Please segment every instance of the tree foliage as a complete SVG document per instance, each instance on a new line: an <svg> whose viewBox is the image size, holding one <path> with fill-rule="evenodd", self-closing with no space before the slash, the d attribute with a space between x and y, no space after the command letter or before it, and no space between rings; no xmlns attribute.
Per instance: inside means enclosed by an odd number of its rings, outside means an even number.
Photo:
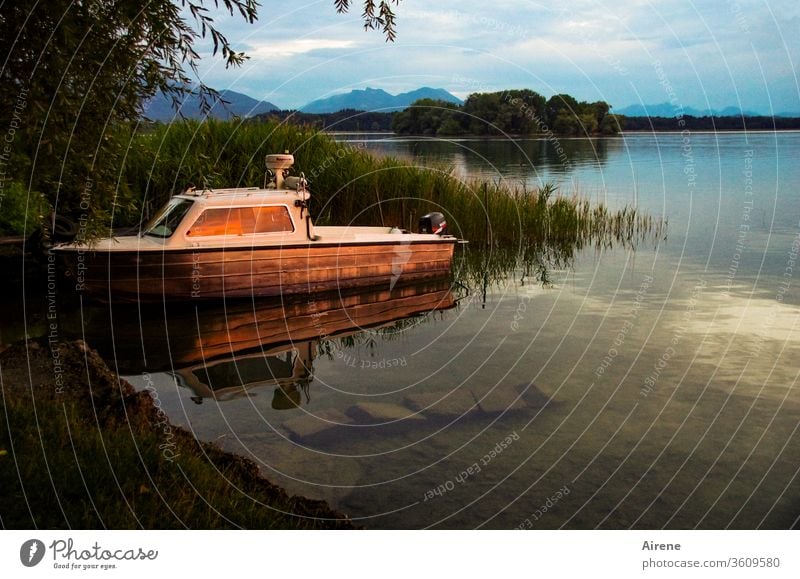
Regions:
<svg viewBox="0 0 800 579"><path fill-rule="evenodd" d="M392 41L396 38L395 17L391 4L398 5L400 0L381 0L377 3L373 0L364 0L364 6L362 14L365 29L370 30L381 30L388 41ZM338 13L345 13L349 11L351 0L334 0Z"/></svg>
<svg viewBox="0 0 800 579"><path fill-rule="evenodd" d="M439 134L442 127L447 127L451 123L456 122L455 115L458 110L458 105L450 102L435 99L425 98L417 101L403 111L395 114L392 125L394 131L400 133L407 133L425 135L434 135Z"/></svg>
<svg viewBox="0 0 800 579"><path fill-rule="evenodd" d="M43 191L56 208L89 213L101 207L109 207L118 188L125 198L124 184L117 188L117 175L125 144L113 140L110 130L119 122L139 120L144 102L160 90L177 101L188 91L197 90L206 107L216 92L202 84L192 89L200 58L197 48L199 39L210 38L214 55L220 55L227 67L240 65L245 58L215 26L207 10L208 0L150 0L144 3L127 0L47 0L19 0L3 3L0 15L0 41L4 58L0 73L2 101L20 103L15 111L6 107L0 113L0 127L15 127L7 174L23 181L32 190ZM250 23L256 19L256 0L220 0L221 5Z"/></svg>
<svg viewBox="0 0 800 579"><path fill-rule="evenodd" d="M548 99L530 89L488 93L475 93L470 95L460 107L444 101L420 100L404 111L396 114L393 123L393 130L402 134L441 135L487 135L510 134L523 135L549 133L575 135L613 134L619 130L608 104L602 101L592 103L580 102L566 94L556 95Z"/></svg>
<svg viewBox="0 0 800 579"><path fill-rule="evenodd" d="M58 212L99 215L114 204L123 211L136 196L119 176L128 144L114 137L117 124L140 121L144 104L159 91L171 96L176 106L190 92L200 93L201 107L209 108L220 98L216 91L197 81L201 40L210 42L214 56L222 59L228 68L242 64L247 56L234 48L215 23L210 10L220 8L250 24L257 19L257 0L16 0L0 3L0 96L4 105L0 110L0 129L5 135L5 148L0 147L0 185L9 179L23 184L30 191L42 191ZM395 18L388 3L365 0L363 16L366 28L380 28L390 41L395 35ZM349 10L350 0L334 0L337 11ZM0 188L0 211L4 196Z"/></svg>

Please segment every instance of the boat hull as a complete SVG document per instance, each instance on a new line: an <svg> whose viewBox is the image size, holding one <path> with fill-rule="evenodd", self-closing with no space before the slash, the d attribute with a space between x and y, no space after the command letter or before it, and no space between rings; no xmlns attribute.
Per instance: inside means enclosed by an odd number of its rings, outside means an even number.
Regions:
<svg viewBox="0 0 800 579"><path fill-rule="evenodd" d="M449 275L456 240L444 239L404 241L377 243L317 244L257 247L197 248L157 251L92 251L66 247L57 251L65 275L73 282L77 290L99 300L116 302L185 301L227 298L247 298L299 294L385 285L390 288L399 283L407 283L439 278Z"/></svg>

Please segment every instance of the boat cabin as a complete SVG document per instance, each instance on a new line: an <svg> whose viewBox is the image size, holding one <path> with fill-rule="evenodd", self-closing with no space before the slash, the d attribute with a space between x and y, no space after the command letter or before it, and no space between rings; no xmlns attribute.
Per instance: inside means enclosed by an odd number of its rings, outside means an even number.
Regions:
<svg viewBox="0 0 800 579"><path fill-rule="evenodd" d="M305 177L284 176L294 159L291 155L269 155L268 162L272 176L264 188L257 187L197 190L193 188L172 197L157 215L142 229L141 236L153 239L171 248L184 246L195 247L210 245L267 244L303 243L314 239L313 230L307 211L308 192Z"/></svg>
<svg viewBox="0 0 800 579"><path fill-rule="evenodd" d="M164 245L172 246L186 244L192 246L208 244L219 244L221 237L227 237L227 242L234 242L246 236L248 244L258 240L281 242L294 240L306 241L305 204L309 194L304 191L273 191L256 188L190 191L174 196L142 231L142 235L164 241Z"/></svg>

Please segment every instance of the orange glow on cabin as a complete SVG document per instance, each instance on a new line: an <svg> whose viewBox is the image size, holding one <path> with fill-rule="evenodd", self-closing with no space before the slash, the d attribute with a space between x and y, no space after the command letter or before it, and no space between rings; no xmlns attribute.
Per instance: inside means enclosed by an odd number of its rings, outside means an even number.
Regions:
<svg viewBox="0 0 800 579"><path fill-rule="evenodd" d="M186 235L191 237L206 236L236 236L269 233L294 232L294 228L287 206L266 206L257 207L209 208L202 213L188 231Z"/></svg>

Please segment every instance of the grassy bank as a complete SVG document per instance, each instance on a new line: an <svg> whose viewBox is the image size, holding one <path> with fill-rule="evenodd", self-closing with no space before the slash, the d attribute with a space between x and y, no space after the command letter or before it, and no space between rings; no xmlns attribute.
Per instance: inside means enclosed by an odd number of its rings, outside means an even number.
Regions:
<svg viewBox="0 0 800 579"><path fill-rule="evenodd" d="M227 528L348 528L352 524L322 502L289 495L259 476L256 464L195 440L191 434L171 425L147 392L136 393L130 385L111 372L97 354L80 341L62 345L56 363L46 342L31 342L15 345L0 354L3 376L0 423L0 525L4 528L80 528L147 529L180 528L214 529Z"/></svg>
<svg viewBox="0 0 800 579"><path fill-rule="evenodd" d="M127 207L131 201L147 214L152 213L172 195L190 185L216 187L262 185L264 177L264 155L287 150L296 156L295 171L304 173L309 180L312 193L312 213L319 224L380 224L413 227L420 216L433 210L446 214L451 233L471 242L513 248L544 244L599 245L635 242L643 238L660 239L664 234L664 223L632 208L615 211L577 196L562 196L551 187L533 190L523 188L511 189L497 183L466 182L455 177L449 168L419 168L395 159L373 157L362 149L336 142L326 135L310 129L284 124L249 121L188 121L155 127L141 132L123 131L118 138L125 139L129 146L121 178L125 190L136 192L137 197L122 204Z"/></svg>

